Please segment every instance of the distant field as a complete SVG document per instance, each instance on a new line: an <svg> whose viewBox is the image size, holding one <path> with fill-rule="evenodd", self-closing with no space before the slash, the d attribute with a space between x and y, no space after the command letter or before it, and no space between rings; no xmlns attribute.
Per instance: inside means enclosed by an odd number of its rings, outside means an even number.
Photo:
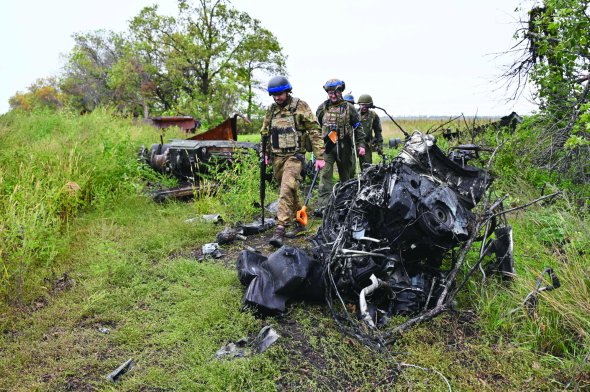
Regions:
<svg viewBox="0 0 590 392"><path fill-rule="evenodd" d="M454 117L446 118L440 118L426 117L422 118L418 117L404 118L395 118L394 116L395 121L407 132L410 134L417 130L423 132L432 131L440 127L441 130L445 128L458 129L464 129L474 127L474 121L476 125L486 124L497 119L488 117L475 119L471 118L461 118L451 121ZM383 130L383 137L386 141L388 138L403 137L403 133L399 129L390 119L381 117L381 121ZM435 134L441 131L439 129Z"/></svg>

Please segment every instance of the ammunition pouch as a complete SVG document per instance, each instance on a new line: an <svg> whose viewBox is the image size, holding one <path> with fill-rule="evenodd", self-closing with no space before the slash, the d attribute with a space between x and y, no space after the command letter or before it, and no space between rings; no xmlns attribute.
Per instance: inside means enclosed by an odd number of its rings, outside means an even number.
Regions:
<svg viewBox="0 0 590 392"><path fill-rule="evenodd" d="M281 153L291 152L295 152L300 150L301 146L301 136L298 131L291 127L283 128L273 127L271 130L271 143L273 151Z"/></svg>
<svg viewBox="0 0 590 392"><path fill-rule="evenodd" d="M323 137L325 150L326 153L330 153L335 146L336 148L336 143L338 142L338 138L336 132L337 131L332 131Z"/></svg>

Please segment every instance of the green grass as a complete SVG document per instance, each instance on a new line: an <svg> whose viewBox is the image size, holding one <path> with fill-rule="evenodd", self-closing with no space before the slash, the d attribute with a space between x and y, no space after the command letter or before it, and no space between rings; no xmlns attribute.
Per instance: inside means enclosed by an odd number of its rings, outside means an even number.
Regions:
<svg viewBox="0 0 590 392"><path fill-rule="evenodd" d="M1 151L0 201L2 249L4 299L0 316L0 390L264 390L405 390L447 391L442 374L456 391L531 390L546 391L590 387L590 365L583 361L590 348L587 335L590 328L589 236L586 216L567 195L551 204L537 205L509 216L514 230L518 278L509 286L476 274L452 311L411 330L386 351L373 351L338 330L325 305L294 303L284 318L256 319L251 313L240 311L244 289L238 282L233 259L197 261L201 245L212 241L221 227L191 219L203 213L219 213L229 222L251 219L258 211L252 204L258 197L256 157L244 157L242 164L233 170L213 174L212 179L222 179L225 185L221 190L203 189L197 202L155 204L141 192L148 175L151 181L165 181L142 169L134 158L138 146L159 141L152 128L135 125L132 121L97 112L83 117L62 114L16 115L0 117L0 141L15 148ZM215 360L215 351L228 342L256 334L264 324L273 326L282 337L266 353L231 361ZM562 288L541 293L536 318L528 318L522 309L510 314L534 287L535 280L545 266L552 266L562 282ZM504 158L495 170L513 176L513 181L497 182L497 193L510 192L509 203L522 203L534 197L538 189L509 169L510 159ZM137 365L115 385L106 380L106 375L131 357ZM74 181L81 186L75 194L63 187L65 181ZM19 273L23 280L20 305L16 299ZM269 189L269 200L276 196L276 190ZM108 335L98 331L101 327L110 329Z"/></svg>

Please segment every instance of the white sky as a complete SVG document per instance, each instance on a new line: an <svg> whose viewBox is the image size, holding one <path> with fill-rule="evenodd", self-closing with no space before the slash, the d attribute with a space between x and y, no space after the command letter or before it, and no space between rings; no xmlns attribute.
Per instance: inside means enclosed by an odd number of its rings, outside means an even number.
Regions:
<svg viewBox="0 0 590 392"><path fill-rule="evenodd" d="M427 1L371 0L297 0L292 2L271 0L233 0L234 6L256 18L277 37L288 57L287 66L294 95L306 101L315 109L326 97L322 87L326 80L334 77L346 81L346 92L351 91L356 98L365 93L371 94L376 105L384 108L393 116L416 115L505 115L514 110L521 114L531 113L537 108L524 97L517 102L506 102L506 93L497 79L511 59L497 54L508 50L515 42L512 37L518 26L516 8L522 0L431 0ZM0 30L2 57L0 64L0 114L8 111L8 99L18 91L23 91L38 78L56 75L63 64L62 56L73 48L72 33L105 29L120 32L127 30L128 21L147 5L158 4L161 14L177 15L176 0L3 0L0 4ZM265 104L272 103L268 96L260 96Z"/></svg>

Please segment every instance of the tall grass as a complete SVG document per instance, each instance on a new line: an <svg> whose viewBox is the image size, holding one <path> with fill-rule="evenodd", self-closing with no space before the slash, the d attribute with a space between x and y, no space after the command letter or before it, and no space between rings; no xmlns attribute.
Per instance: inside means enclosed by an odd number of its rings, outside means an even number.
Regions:
<svg viewBox="0 0 590 392"><path fill-rule="evenodd" d="M489 282L483 284L477 280L471 285L472 301L479 312L483 326L491 336L503 336L539 351L555 356L580 358L590 350L590 295L590 252L590 231L588 223L589 206L580 202L580 195L588 195L588 184L573 184L561 181L558 173L551 172L534 163L534 157L527 153L527 146L537 143L534 134L520 126L515 133L489 132L482 136L482 141L492 147L496 144L503 143L493 162L492 168L495 178L494 187L496 195L507 195L506 208L522 205L544 194L562 191L559 197L508 215L508 222L514 229L514 247L517 276L510 286ZM561 287L555 290L538 293L538 303L533 313L528 313L523 303L528 294L535 290L535 284L546 267L551 267L561 282ZM541 287L552 283L545 274Z"/></svg>
<svg viewBox="0 0 590 392"><path fill-rule="evenodd" d="M138 192L141 188L141 175L144 170L137 162L137 149L143 143L148 145L158 140L157 133L150 127L134 124L132 120L113 116L108 110L98 110L86 116L63 113L44 112L31 114L12 112L0 117L0 181L0 302L4 304L21 304L34 298L47 288L44 279L51 275L56 256L63 247L62 235L78 212L84 208L106 208L111 200L121 193Z"/></svg>

